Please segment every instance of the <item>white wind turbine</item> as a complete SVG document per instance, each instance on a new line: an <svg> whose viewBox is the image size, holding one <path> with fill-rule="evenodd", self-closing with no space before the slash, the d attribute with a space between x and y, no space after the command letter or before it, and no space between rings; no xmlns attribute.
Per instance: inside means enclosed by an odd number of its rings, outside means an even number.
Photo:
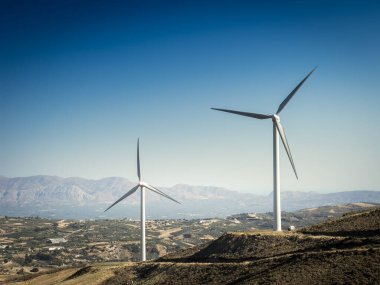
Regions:
<svg viewBox="0 0 380 285"><path fill-rule="evenodd" d="M279 156L279 143L278 132L280 135L281 139L286 151L295 174L298 180L298 177L289 146L286 137L284 129L281 124L279 115L280 113L302 85L315 70L318 67L315 67L295 88L283 101L279 106L277 112L272 115L244 112L224 109L212 108L211 109L235 114L249 117L257 119L272 119L273 125L273 181L274 185L273 196L274 230L281 231L281 213L280 190L280 179Z"/></svg>
<svg viewBox="0 0 380 285"><path fill-rule="evenodd" d="M177 203L180 204L179 202L155 187L150 185L147 183L142 181L141 176L140 165L139 144L139 140L138 138L137 149L137 174L139 179L139 183L120 198L110 206L103 212L105 212L111 208L124 199L136 192L140 187L141 191L141 260L144 261L146 260L146 253L145 230L145 188L150 190L156 193Z"/></svg>

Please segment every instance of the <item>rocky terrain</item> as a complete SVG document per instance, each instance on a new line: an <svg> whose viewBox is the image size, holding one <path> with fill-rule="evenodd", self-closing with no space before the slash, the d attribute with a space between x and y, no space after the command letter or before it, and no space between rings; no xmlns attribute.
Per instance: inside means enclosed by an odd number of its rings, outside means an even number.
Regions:
<svg viewBox="0 0 380 285"><path fill-rule="evenodd" d="M59 271L22 274L7 277L7 283L28 284L90 284L378 284L380 280L380 234L380 208L364 204L359 212L346 213L341 218L331 218L317 225L311 225L294 232L276 232L265 230L257 230L231 231L223 234L217 239L182 250L172 251L156 260L142 263L138 262L124 263L89 263L80 268L63 268ZM323 213L326 208L319 212L315 209L310 209L306 212ZM162 233L161 237L166 237L169 233ZM210 228L212 223L206 222ZM247 220L241 219L240 224ZM340 206L336 208L350 208ZM171 231L169 235L177 231ZM328 212L331 214L332 207Z"/></svg>

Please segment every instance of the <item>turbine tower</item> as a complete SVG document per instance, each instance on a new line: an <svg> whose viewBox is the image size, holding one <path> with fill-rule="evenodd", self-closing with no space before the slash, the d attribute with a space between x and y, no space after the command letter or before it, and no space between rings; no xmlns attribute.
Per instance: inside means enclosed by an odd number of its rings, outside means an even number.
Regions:
<svg viewBox="0 0 380 285"><path fill-rule="evenodd" d="M110 206L103 212L105 212L135 192L140 188L141 192L141 261L146 261L146 252L145 229L145 188L154 192L158 194L179 204L179 202L163 192L157 188L147 183L142 181L140 167L139 143L139 139L138 138L137 147L137 174L139 179L139 183L120 198Z"/></svg>
<svg viewBox="0 0 380 285"><path fill-rule="evenodd" d="M274 224L274 231L281 231L281 212L280 189L280 179L279 156L279 140L278 133L280 136L283 144L297 179L298 177L294 162L291 153L286 137L284 129L280 122L280 117L279 115L281 112L296 93L303 84L315 70L318 67L315 67L295 88L283 101L279 106L275 114L270 115L237 111L224 109L212 108L211 109L235 114L249 117L262 120L265 119L272 119L273 125L273 188L274 186L273 195L273 202Z"/></svg>

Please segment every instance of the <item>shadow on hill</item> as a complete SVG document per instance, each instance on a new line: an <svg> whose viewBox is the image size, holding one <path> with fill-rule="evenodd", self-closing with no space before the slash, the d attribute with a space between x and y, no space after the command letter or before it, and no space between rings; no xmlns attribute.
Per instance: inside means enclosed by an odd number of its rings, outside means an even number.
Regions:
<svg viewBox="0 0 380 285"><path fill-rule="evenodd" d="M65 279L67 282L67 280L71 280L77 278L86 274L96 272L97 270L91 266L87 266L80 269Z"/></svg>

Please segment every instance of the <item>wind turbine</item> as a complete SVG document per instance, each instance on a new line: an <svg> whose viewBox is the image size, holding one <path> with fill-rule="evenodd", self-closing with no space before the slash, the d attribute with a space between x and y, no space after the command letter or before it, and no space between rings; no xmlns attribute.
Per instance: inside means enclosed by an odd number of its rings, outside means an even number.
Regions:
<svg viewBox="0 0 380 285"><path fill-rule="evenodd" d="M158 194L179 204L179 202L155 187L147 183L142 181L140 167L139 143L139 139L138 138L137 147L137 174L139 179L139 183L120 198L110 206L103 212L105 212L135 192L140 188L141 192L141 260L144 261L146 260L146 252L145 229L145 188L154 192Z"/></svg>
<svg viewBox="0 0 380 285"><path fill-rule="evenodd" d="M296 93L303 84L315 70L318 67L315 67L295 88L283 101L279 106L275 114L270 115L237 111L224 109L212 108L211 109L235 114L249 117L262 120L265 119L272 119L273 125L273 178L274 188L273 195L274 229L276 231L281 231L281 213L280 190L280 179L279 156L279 142L278 133L280 136L283 144L297 179L298 177L294 162L291 153L286 137L284 129L280 122L280 117L279 115L281 112Z"/></svg>

